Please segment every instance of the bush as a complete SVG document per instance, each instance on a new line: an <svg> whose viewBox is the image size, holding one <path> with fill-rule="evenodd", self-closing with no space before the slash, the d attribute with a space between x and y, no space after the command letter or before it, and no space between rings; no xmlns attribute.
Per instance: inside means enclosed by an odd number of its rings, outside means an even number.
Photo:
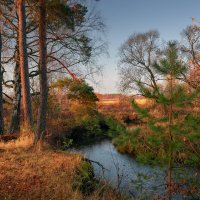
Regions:
<svg viewBox="0 0 200 200"><path fill-rule="evenodd" d="M95 138L100 138L104 137L103 133L100 126L99 121L97 118L87 118L89 119L85 119L81 121L80 121L72 127L70 137L71 138L73 139L75 143L84 143L91 140Z"/></svg>
<svg viewBox="0 0 200 200"><path fill-rule="evenodd" d="M126 132L126 129L122 124L110 117L106 117L108 118L105 118L105 122L108 127L107 133L108 137L113 138L117 137L117 136Z"/></svg>

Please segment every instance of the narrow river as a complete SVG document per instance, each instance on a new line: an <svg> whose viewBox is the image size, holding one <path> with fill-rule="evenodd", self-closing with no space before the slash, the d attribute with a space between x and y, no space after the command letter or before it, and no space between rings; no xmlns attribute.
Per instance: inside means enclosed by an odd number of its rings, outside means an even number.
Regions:
<svg viewBox="0 0 200 200"><path fill-rule="evenodd" d="M162 184L165 182L166 174L163 169L157 167L153 167L145 165L139 163L132 157L124 154L120 154L115 148L111 141L106 140L101 142L90 145L80 147L71 149L72 152L77 152L82 154L89 159L98 162L104 166L105 170L102 170L102 167L95 163L92 163L94 168L95 175L102 180L106 180L115 188L120 192L130 197L134 197L136 195L142 195L145 200L145 194L147 199L156 191L159 191L160 194L165 193L165 188Z"/></svg>

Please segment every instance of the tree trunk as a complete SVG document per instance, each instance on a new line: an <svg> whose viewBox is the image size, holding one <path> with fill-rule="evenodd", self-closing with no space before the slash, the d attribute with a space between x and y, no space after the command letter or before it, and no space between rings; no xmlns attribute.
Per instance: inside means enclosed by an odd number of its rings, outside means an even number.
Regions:
<svg viewBox="0 0 200 200"><path fill-rule="evenodd" d="M24 1L22 0L17 0L17 6L19 22L18 26L19 38L18 37L19 43L19 47L20 67L21 82L22 92L22 98L24 117L24 123L27 128L31 128L33 124L32 109L31 97L30 90L29 74L28 63L27 49L26 36L26 23L25 8Z"/></svg>
<svg viewBox="0 0 200 200"><path fill-rule="evenodd" d="M20 75L19 60L19 56L18 45L16 46L16 50L15 57L16 63L14 71L14 92L13 107L11 123L10 128L10 134L19 132L20 128L20 112L21 94L21 82Z"/></svg>
<svg viewBox="0 0 200 200"><path fill-rule="evenodd" d="M36 134L35 135L35 139L34 143L37 144L39 140L43 140L46 129L46 123L47 103L48 94L47 77L47 64L46 35L46 0L40 0L39 19L39 56L40 60L39 65L39 69L40 93L40 101L38 113L37 128Z"/></svg>
<svg viewBox="0 0 200 200"><path fill-rule="evenodd" d="M169 144L169 152L168 169L168 200L171 200L172 198L172 163L173 159L172 144L171 145L173 138L172 133L173 117L173 104L172 100L173 96L173 77L171 73L170 76L170 97L169 114L169 133L168 138L169 136L168 140Z"/></svg>
<svg viewBox="0 0 200 200"><path fill-rule="evenodd" d="M3 76L2 67L1 60L2 44L2 40L1 29L0 31L0 134L3 134L4 130L4 126L3 111L3 97L2 84Z"/></svg>

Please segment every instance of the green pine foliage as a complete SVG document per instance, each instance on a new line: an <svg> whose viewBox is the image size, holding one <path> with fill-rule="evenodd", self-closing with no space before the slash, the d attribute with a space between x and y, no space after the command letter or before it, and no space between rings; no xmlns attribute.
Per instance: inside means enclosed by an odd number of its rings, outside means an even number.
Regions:
<svg viewBox="0 0 200 200"><path fill-rule="evenodd" d="M84 103L92 102L96 103L94 102L98 101L98 99L95 93L94 94L94 90L93 87L89 86L86 82L82 81L83 82L75 82L73 81L69 86L70 93L68 94L68 98L71 99L79 100L80 101Z"/></svg>
<svg viewBox="0 0 200 200"><path fill-rule="evenodd" d="M85 16L87 13L87 8L84 6L78 3L75 3L71 5L65 0L49 0L47 3L47 21L51 28L56 29L62 27L64 27L72 30L73 32L75 28L75 26L79 25L85 21Z"/></svg>
<svg viewBox="0 0 200 200"><path fill-rule="evenodd" d="M191 111L194 106L194 102L199 96L200 89L188 89L188 86L184 83L180 81L182 76L187 74L187 65L180 60L178 54L178 48L176 42L169 42L169 43L165 51L165 56L161 59L153 63L154 72L162 79L161 83L157 81L154 87L148 87L140 82L136 83L142 95L149 99L153 100L154 104L154 108L160 111L158 116L154 113L152 113L152 108L141 108L133 99L131 102L134 110L145 124L146 125L141 125L138 132L134 129L130 131L127 131L117 137L114 142L121 152L128 152L136 157L140 161L145 163L167 165L169 158L169 147L171 148L173 159L173 163L192 164L198 165L200 160L200 117L191 112ZM172 108L172 122L169 122L170 105ZM170 131L171 137L168 136Z"/></svg>
<svg viewBox="0 0 200 200"><path fill-rule="evenodd" d="M127 131L117 137L114 142L120 152L128 153L136 157L137 160L145 164L159 165L167 169L168 175L168 198L171 199L173 191L173 179L183 188L187 188L190 182L190 188L196 188L200 181L194 176L187 179L184 176L184 183L180 181L183 179L180 177L176 180L176 173L184 175L181 170L190 167L194 169L198 167L200 162L200 115L194 113L193 109L195 105L195 101L199 98L199 88L194 89L181 81L187 74L187 65L179 58L178 49L176 42L169 42L168 45L162 58L154 62L151 70L155 73L155 77L152 76L152 84L150 85L139 82L135 82L141 94L147 99L151 100L154 105L148 108L140 107L134 100L131 102L135 112L138 114L143 123L139 128Z"/></svg>
<svg viewBox="0 0 200 200"><path fill-rule="evenodd" d="M63 78L65 79L60 79L56 81L56 82L51 85L51 88L66 88L67 92L67 98L71 99L72 100L80 101L80 103L89 104L95 105L94 104L99 100L94 92L94 91L93 87L89 86L86 82L82 80L78 81L75 81L70 78Z"/></svg>

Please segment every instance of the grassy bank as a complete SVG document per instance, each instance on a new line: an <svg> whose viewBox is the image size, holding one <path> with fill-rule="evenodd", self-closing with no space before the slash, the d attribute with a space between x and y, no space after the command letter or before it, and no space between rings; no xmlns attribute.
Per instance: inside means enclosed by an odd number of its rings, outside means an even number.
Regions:
<svg viewBox="0 0 200 200"><path fill-rule="evenodd" d="M73 154L61 151L56 151L48 148L43 151L37 151L25 147L25 140L20 148L19 142L14 147L13 142L9 147L9 144L3 145L1 142L0 149L0 166L1 170L0 177L0 199L21 199L19 200L28 199L63 199L78 200L85 199L92 200L103 199L107 200L118 199L114 193L106 184L98 183L88 195L84 194L79 187L74 187L78 180L84 184L83 180L80 180L80 177L86 178L90 172L86 170L91 168L86 166L81 156L77 154ZM81 183L77 185L81 185Z"/></svg>

